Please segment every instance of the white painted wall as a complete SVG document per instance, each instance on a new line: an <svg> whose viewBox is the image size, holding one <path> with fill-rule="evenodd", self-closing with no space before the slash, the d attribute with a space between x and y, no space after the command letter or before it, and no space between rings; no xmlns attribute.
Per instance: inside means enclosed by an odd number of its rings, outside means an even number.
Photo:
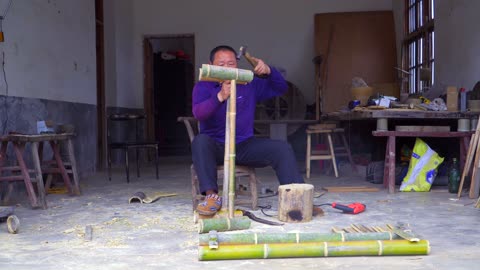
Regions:
<svg viewBox="0 0 480 270"><path fill-rule="evenodd" d="M14 0L12 5L3 23L3 29L5 36L5 42L0 44L0 52L5 52L5 68L10 96L14 96L96 104L95 14L94 1L62 0ZM0 12L2 15L7 5L8 0L0 0ZM0 94L5 94L6 87L4 81L0 78Z"/></svg>
<svg viewBox="0 0 480 270"><path fill-rule="evenodd" d="M475 83L480 80L480 32L478 11L480 10L480 1L464 0L435 0L435 14L435 82L444 85L452 85L460 87L464 86L468 89L472 89Z"/></svg>
<svg viewBox="0 0 480 270"><path fill-rule="evenodd" d="M126 58L118 54L114 62L117 69L117 94L123 97L117 99L116 106L143 108L143 64L142 41L143 35L195 34L195 62L197 66L208 61L208 53L214 46L224 43L237 48L243 45L248 45L252 55L262 58L271 65L287 68L287 78L299 87L304 94L308 103L314 103L314 67L311 60L314 56L314 14L318 13L381 10L392 10L392 0L303 0L299 1L287 0L245 0L238 3L230 1L216 0L193 1L189 0L162 1L150 0L138 0L133 2L133 29L121 27L116 27L116 31L124 31L125 39L116 38L116 50L128 52ZM130 34L130 30L134 30L129 43L126 36ZM118 71L119 67L125 68L123 75ZM116 18L120 17L119 13L115 14ZM243 67L249 67L244 62ZM128 18L122 17L127 22Z"/></svg>

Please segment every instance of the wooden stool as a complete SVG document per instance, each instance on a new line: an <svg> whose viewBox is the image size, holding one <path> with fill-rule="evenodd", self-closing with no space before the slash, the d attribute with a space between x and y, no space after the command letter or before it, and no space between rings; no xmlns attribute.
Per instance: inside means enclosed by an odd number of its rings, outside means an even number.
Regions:
<svg viewBox="0 0 480 270"><path fill-rule="evenodd" d="M312 125L308 127L306 131L307 135L306 160L306 179L310 178L311 162L313 160L331 160L334 169L335 177L338 177L338 170L336 162L336 156L347 156L351 164L353 171L358 171L353 161L349 147L345 135L345 130L342 128L336 128L334 124L327 124L323 125L319 125ZM326 136L328 143L328 150L312 150L311 141L311 134L317 134L321 136ZM343 146L334 148L333 139L332 135L336 135L340 137Z"/></svg>
<svg viewBox="0 0 480 270"><path fill-rule="evenodd" d="M236 165L235 168L236 174L236 178L243 177L248 177L249 179L250 196L245 199L235 199L235 205L240 204L251 204L253 211L257 208L258 204L258 200L257 183L256 174L254 168L245 166ZM201 194L199 190L199 184L197 174L192 163L191 168L192 196L192 202L193 210L195 210L200 200L204 200L204 195ZM223 166L217 166L217 176L223 176ZM238 192L235 193L238 195ZM235 182L238 183L238 181Z"/></svg>

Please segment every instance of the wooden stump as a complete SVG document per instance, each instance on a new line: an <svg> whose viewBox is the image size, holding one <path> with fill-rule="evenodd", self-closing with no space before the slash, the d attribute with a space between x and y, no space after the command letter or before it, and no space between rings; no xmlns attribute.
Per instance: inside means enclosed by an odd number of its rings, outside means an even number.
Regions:
<svg viewBox="0 0 480 270"><path fill-rule="evenodd" d="M287 222L307 222L312 219L313 205L313 197L314 189L313 185L307 184L291 184L287 185L280 185L278 191L279 197L278 216L280 221Z"/></svg>

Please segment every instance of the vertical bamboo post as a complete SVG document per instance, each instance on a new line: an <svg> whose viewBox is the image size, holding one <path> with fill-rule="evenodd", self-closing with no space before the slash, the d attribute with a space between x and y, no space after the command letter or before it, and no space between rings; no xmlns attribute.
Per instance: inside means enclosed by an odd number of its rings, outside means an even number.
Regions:
<svg viewBox="0 0 480 270"><path fill-rule="evenodd" d="M229 173L229 198L228 202L229 218L234 218L234 208L235 186L235 166L236 148L235 150L236 136L236 80L231 80L231 86L229 102L230 107L229 108L229 125L230 129L229 138L229 169L228 167Z"/></svg>
<svg viewBox="0 0 480 270"><path fill-rule="evenodd" d="M224 171L223 182L222 203L222 208L228 210L229 200L228 196L229 188L229 149L230 151L229 146L230 140L229 142L230 132L230 117L229 113L230 109L230 98L228 98L227 103L226 115L225 130L225 147L223 173Z"/></svg>

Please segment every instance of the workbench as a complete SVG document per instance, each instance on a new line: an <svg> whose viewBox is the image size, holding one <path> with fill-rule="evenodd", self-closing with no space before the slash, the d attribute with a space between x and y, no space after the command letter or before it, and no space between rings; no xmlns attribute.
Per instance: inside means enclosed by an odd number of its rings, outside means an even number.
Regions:
<svg viewBox="0 0 480 270"><path fill-rule="evenodd" d="M0 181L6 181L10 183L14 181L23 181L31 204L33 208L39 207L46 209L47 207L45 187L43 178L43 174L59 174L62 176L65 186L70 194L80 195L79 181L72 139L75 134L65 133L63 134L42 134L38 135L16 134L6 135L0 138L1 145L0 148ZM10 166L6 166L7 148L9 144L12 145L15 157L16 165ZM48 143L52 149L53 155L52 159L43 161L43 148L45 143ZM26 150L28 144L30 146L33 168L27 166L24 157ZM64 162L60 153L61 144L65 146L68 160ZM73 180L73 186L69 175L71 173ZM32 183L36 183L37 192ZM34 177L30 176L34 173ZM11 192L11 187L8 191Z"/></svg>
<svg viewBox="0 0 480 270"><path fill-rule="evenodd" d="M410 120L421 121L435 120L436 122L450 120L470 120L471 122L478 121L479 112L462 112L440 111L429 111L410 109L395 109L373 110L362 108L351 111L342 111L329 113L323 116L324 119L340 121L366 120L377 121L377 130L372 131L373 137L387 137L385 160L384 177L383 183L390 193L395 193L395 157L396 153L395 144L397 137L459 138L460 148L460 163L463 168L465 156L468 150L470 139L474 132L475 124L471 124L468 130L454 131L395 131L395 127L390 125L394 130L388 130L388 121L399 119L406 121Z"/></svg>

